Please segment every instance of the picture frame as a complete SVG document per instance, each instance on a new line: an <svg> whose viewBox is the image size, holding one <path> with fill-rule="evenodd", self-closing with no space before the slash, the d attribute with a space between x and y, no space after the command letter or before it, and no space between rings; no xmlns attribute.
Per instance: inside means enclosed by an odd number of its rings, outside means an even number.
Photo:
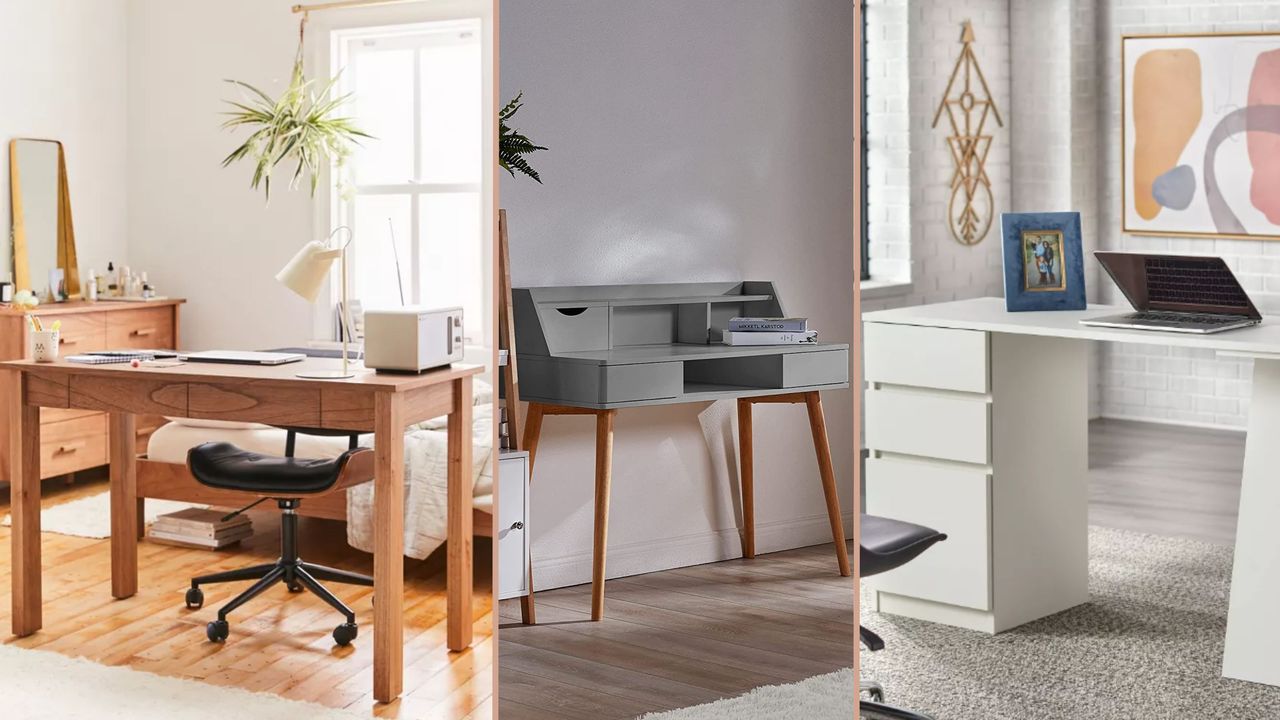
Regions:
<svg viewBox="0 0 1280 720"><path fill-rule="evenodd" d="M1084 273L1080 214L1076 212L1045 212L1041 213L1002 213L1001 218L1006 308L1008 312L1085 310L1087 304Z"/></svg>

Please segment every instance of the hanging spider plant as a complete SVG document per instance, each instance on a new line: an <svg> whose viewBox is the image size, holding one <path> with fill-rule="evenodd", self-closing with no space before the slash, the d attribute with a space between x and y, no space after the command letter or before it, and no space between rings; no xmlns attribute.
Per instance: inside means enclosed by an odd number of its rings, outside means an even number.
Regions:
<svg viewBox="0 0 1280 720"><path fill-rule="evenodd" d="M288 187L296 190L305 172L309 177L311 196L315 195L322 167L330 161L340 165L351 152L351 145L371 136L356 127L352 119L336 115L338 109L350 98L350 94L334 97L329 96L338 81L337 75L317 90L304 74L301 30L299 47L288 86L278 99L273 99L263 91L245 82L233 80L225 81L247 92L244 102L226 100L235 110L224 113L230 117L221 126L225 129L247 127L253 130L247 139L222 161L223 168L248 157L255 165L250 187L255 190L261 186L269 203L272 172L276 166L286 162L296 163Z"/></svg>
<svg viewBox="0 0 1280 720"><path fill-rule="evenodd" d="M522 91L499 111L499 165L514 177L518 171L541 183L538 173L528 162L524 156L548 148L534 144L524 135L507 125L507 121L522 107Z"/></svg>

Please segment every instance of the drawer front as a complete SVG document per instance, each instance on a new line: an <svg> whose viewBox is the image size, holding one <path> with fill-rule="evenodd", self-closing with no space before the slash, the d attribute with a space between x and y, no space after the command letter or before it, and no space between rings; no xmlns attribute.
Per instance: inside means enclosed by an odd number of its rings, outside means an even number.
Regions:
<svg viewBox="0 0 1280 720"><path fill-rule="evenodd" d="M94 313L72 314L49 316L43 322L60 321L59 337L60 341L60 354L66 355L106 349L107 339L105 317L106 313Z"/></svg>
<svg viewBox="0 0 1280 720"><path fill-rule="evenodd" d="M989 424L990 406L985 397L931 393L927 391L881 388L867 391L865 395L865 434L867 447L872 450L988 465L990 456Z"/></svg>
<svg viewBox="0 0 1280 720"><path fill-rule="evenodd" d="M543 317L543 327L549 347L553 353L600 350L608 349L610 341L610 307L603 305L594 306L556 308L550 307L541 309Z"/></svg>
<svg viewBox="0 0 1280 720"><path fill-rule="evenodd" d="M612 403L673 398L683 392L684 373L683 362L662 362L601 367L604 379L600 403Z"/></svg>
<svg viewBox="0 0 1280 720"><path fill-rule="evenodd" d="M498 515L495 522L494 531L498 541L499 559L498 595L500 600L526 595L528 586L529 538L527 503L527 459L522 456L512 457L500 457L498 468Z"/></svg>
<svg viewBox="0 0 1280 720"><path fill-rule="evenodd" d="M946 533L948 537L905 565L867 580L878 590L985 611L991 609L990 476L983 470L925 462L884 458L869 458L866 465L866 506L869 514L915 523Z"/></svg>
<svg viewBox="0 0 1280 720"><path fill-rule="evenodd" d="M134 348L139 349L173 349L175 345L173 322L173 307L145 308L107 313L107 340L112 349Z"/></svg>
<svg viewBox="0 0 1280 720"><path fill-rule="evenodd" d="M817 385L848 383L849 362L848 351L842 349L828 351L793 353L782 356L782 387L791 388Z"/></svg>
<svg viewBox="0 0 1280 720"><path fill-rule="evenodd" d="M986 332L868 322L864 327L864 371L865 381L981 393L989 392L988 338Z"/></svg>
<svg viewBox="0 0 1280 720"><path fill-rule="evenodd" d="M106 415L97 414L90 416L46 424L41 426L41 477L48 477L102 465L108 463L107 420Z"/></svg>

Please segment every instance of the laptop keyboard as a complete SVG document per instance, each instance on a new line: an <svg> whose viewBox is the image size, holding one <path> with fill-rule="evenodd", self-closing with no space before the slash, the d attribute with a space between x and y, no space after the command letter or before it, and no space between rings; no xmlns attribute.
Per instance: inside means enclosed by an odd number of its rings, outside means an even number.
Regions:
<svg viewBox="0 0 1280 720"><path fill-rule="evenodd" d="M1219 325L1237 322L1246 319L1239 316L1230 316L1165 312L1155 311L1133 313L1125 317L1130 320L1137 322L1168 323L1192 323L1204 325Z"/></svg>
<svg viewBox="0 0 1280 720"><path fill-rule="evenodd" d="M1145 259L1145 267L1147 278L1148 300L1153 303L1168 303L1206 305L1247 309L1249 305L1248 297L1239 286L1228 268L1217 259L1150 257Z"/></svg>

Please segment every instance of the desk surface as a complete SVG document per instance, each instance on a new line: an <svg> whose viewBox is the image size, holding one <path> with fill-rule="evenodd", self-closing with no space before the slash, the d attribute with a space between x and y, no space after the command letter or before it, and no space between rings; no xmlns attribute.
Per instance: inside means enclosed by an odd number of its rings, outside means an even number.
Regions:
<svg viewBox="0 0 1280 720"><path fill-rule="evenodd" d="M1258 326L1205 335L1084 326L1080 320L1133 311L1130 307L1091 305L1084 311L1007 312L1002 298L987 297L959 301L884 310L863 314L863 322L911 325L1101 341L1196 348L1247 356L1280 356L1280 318L1266 318Z"/></svg>
<svg viewBox="0 0 1280 720"><path fill-rule="evenodd" d="M619 365L742 357L839 350L847 350L849 346L844 343L819 343L806 344L729 346L721 344L660 344L617 347L607 350L553 353L550 357L560 360L595 365Z"/></svg>

